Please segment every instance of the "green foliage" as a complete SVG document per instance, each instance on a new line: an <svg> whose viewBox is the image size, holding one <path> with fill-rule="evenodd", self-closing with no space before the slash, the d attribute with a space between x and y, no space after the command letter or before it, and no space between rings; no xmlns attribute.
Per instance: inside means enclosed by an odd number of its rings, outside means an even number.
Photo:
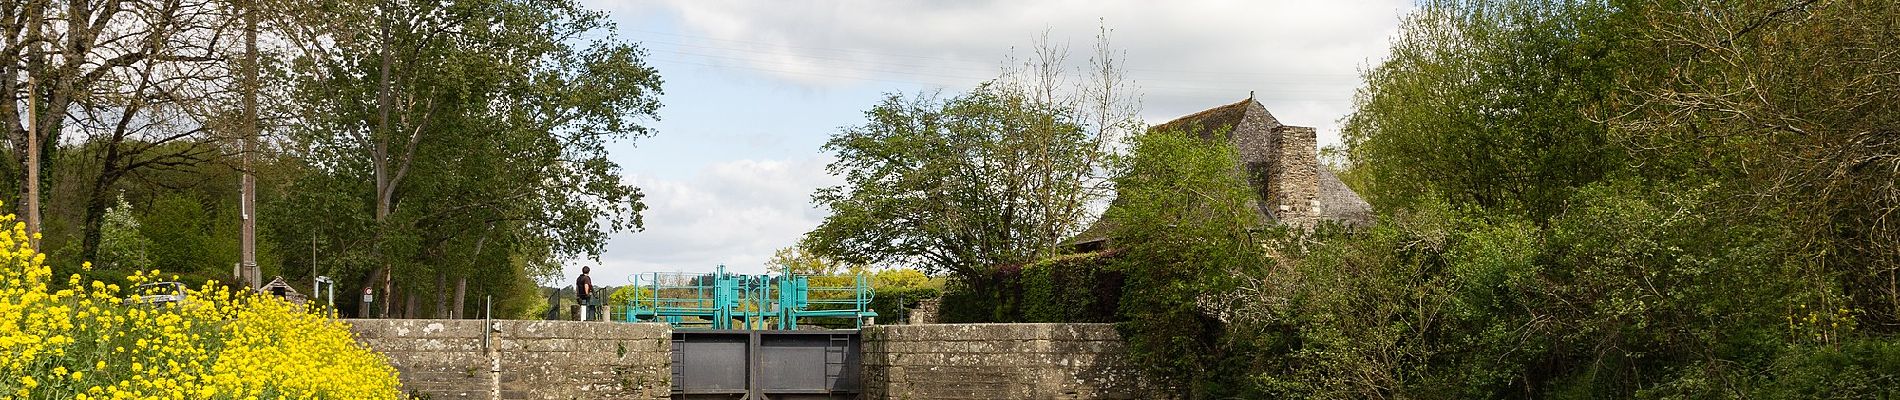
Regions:
<svg viewBox="0 0 1900 400"><path fill-rule="evenodd" d="M1115 252L1099 252L1057 256L1022 265L1006 265L995 268L985 279L990 285L983 291L959 282L946 291L940 310L942 322L962 323L1057 322L1116 322L1121 320L1118 310L1123 288L1123 275L1115 266Z"/></svg>
<svg viewBox="0 0 1900 400"><path fill-rule="evenodd" d="M778 273L803 274L810 275L824 275L835 274L845 270L859 271L864 268L860 265L848 265L843 262L813 253L804 246L793 246L777 250L766 262L768 270Z"/></svg>
<svg viewBox="0 0 1900 400"><path fill-rule="evenodd" d="M1345 119L1342 133L1348 147L1347 158L1368 183L1358 188L1377 209L1399 208L1440 196L1457 205L1530 216L1536 222L1556 215L1573 189L1602 178L1623 161L1617 148L1607 141L1606 127L1583 112L1613 92L1612 80L1629 65L1620 50L1630 27L1612 23L1615 7L1598 0L1512 0L1489 2L1430 2L1407 18L1387 60L1365 74L1366 83L1355 100L1355 112Z"/></svg>
<svg viewBox="0 0 1900 400"><path fill-rule="evenodd" d="M877 312L881 321L899 322L908 320L912 309L918 306L919 302L923 300L939 298L943 291L944 279L931 277L915 269L905 268L888 268L869 273L874 296L870 308ZM864 273L861 269L853 268L859 273Z"/></svg>
<svg viewBox="0 0 1900 400"><path fill-rule="evenodd" d="M606 301L606 305L619 309L627 306L633 302L636 298L647 299L652 299L652 289L648 287L629 286L603 288L602 290L608 293Z"/></svg>
<svg viewBox="0 0 1900 400"><path fill-rule="evenodd" d="M1160 131L1137 137L1129 162L1115 182L1120 196L1103 217L1118 222L1113 235L1121 252L1113 263L1125 276L1125 287L1118 305L1123 322L1118 326L1134 357L1150 368L1164 385L1197 397L1222 397L1230 395L1236 375L1227 369L1237 365L1227 360L1233 349L1222 341L1225 323L1217 313L1241 277L1258 275L1267 261L1256 230L1263 221L1238 167L1238 154L1231 144L1201 140L1201 133Z"/></svg>
<svg viewBox="0 0 1900 400"><path fill-rule="evenodd" d="M1022 268L1020 277L1021 297L1018 322L1115 322L1120 320L1117 314L1123 291L1123 276L1114 266L1115 253L1086 253L1061 256L1037 261Z"/></svg>
<svg viewBox="0 0 1900 400"><path fill-rule="evenodd" d="M805 241L816 253L856 263L908 262L927 271L968 278L983 276L988 266L1024 262L1052 248L1059 237L1046 234L1052 225L1070 229L1077 222L1067 216L1084 205L1071 203L1066 199L1085 189L1081 177L1094 172L1099 147L1089 132L1084 129L1072 107L1033 100L1020 88L989 82L967 93L946 100L927 95L908 99L894 93L865 113L868 123L835 133L825 147L839 157L828 169L846 179L845 185L821 189L812 199L833 213Z"/></svg>
<svg viewBox="0 0 1900 400"><path fill-rule="evenodd" d="M1224 342L1246 351L1241 396L1295 398L1862 398L1882 396L1900 369L1890 361L1892 338L1877 326L1888 291L1877 285L1884 245L1839 247L1844 225L1859 242L1883 243L1883 229L1863 223L1885 205L1886 169L1845 167L1829 154L1857 154L1861 166L1879 164L1893 149L1854 138L1892 127L1886 114L1864 110L1853 119L1835 113L1877 105L1893 96L1843 100L1827 93L1865 83L1872 76L1899 70L1889 59L1843 49L1890 40L1894 35L1867 35L1874 19L1890 22L1893 7L1854 3L1634 3L1508 1L1488 3L1431 3L1408 19L1389 60L1370 72L1346 131L1353 179L1382 212L1377 226L1354 232L1322 231L1274 238L1276 266L1238 286L1258 295L1224 310L1259 310L1256 318L1230 318ZM1849 149L1819 142L1870 144Z"/></svg>
<svg viewBox="0 0 1900 400"><path fill-rule="evenodd" d="M1008 321L1015 319L999 309L1013 309L1017 296L1010 295L1012 286L1010 281L991 278L1000 282L988 285L981 289L959 280L954 280L948 283L941 294L938 322L945 323L983 323Z"/></svg>
<svg viewBox="0 0 1900 400"><path fill-rule="evenodd" d="M1580 190L1573 208L1543 228L1523 219L1475 216L1442 204L1393 212L1370 230L1353 234L1324 232L1282 243L1281 251L1298 261L1268 298L1285 299L1252 304L1273 317L1235 329L1265 350L1258 356L1275 367L1252 372L1258 390L1296 397L1426 397L1493 398L1539 393L1554 396L1704 396L1725 390L1707 382L1749 378L1732 368L1765 368L1768 358L1801 334L1780 321L1804 302L1819 304L1829 299L1824 288L1818 289L1798 269L1779 267L1769 256L1781 251L1778 232L1735 226L1709 215L1705 188L1695 187L1656 192L1653 183L1621 181Z"/></svg>
<svg viewBox="0 0 1900 400"><path fill-rule="evenodd" d="M292 251L287 262L307 271L329 271L381 289L384 276L393 279L397 296L447 293L456 280L467 279L485 294L526 296L535 281L550 279L562 261L599 255L611 232L641 229L642 192L622 181L616 164L606 157L609 142L652 134L641 123L657 113L661 80L639 47L615 37L605 14L569 1L459 0L410 2L334 0L290 11L289 19L309 30L286 32L312 47L292 64L296 111L312 117L288 133L302 173L291 180L299 189L294 199L269 208L278 219L297 222L273 228L283 248L325 248L326 258L312 260ZM432 309L446 310L446 296L435 295Z"/></svg>
<svg viewBox="0 0 1900 400"><path fill-rule="evenodd" d="M1890 338L1862 338L1828 346L1797 346L1783 352L1783 356L1775 361L1771 370L1773 378L1756 383L1749 392L1749 397L1768 399L1833 399L1856 398L1893 398L1900 395L1900 342Z"/></svg>
<svg viewBox="0 0 1900 400"><path fill-rule="evenodd" d="M1695 175L1721 181L1729 219L1751 222L1760 221L1792 229L1793 255L1814 275L1831 276L1853 307L1865 311L1866 327L1886 335L1900 332L1900 228L1893 218L1900 209L1900 123L1900 94L1890 89L1900 84L1900 54L1882 50L1900 47L1893 22L1900 19L1900 5L1881 1L1741 1L1724 3L1670 2L1640 8L1631 18L1645 22L1646 38L1636 49L1650 63L1669 67L1636 69L1622 78L1626 90L1603 115L1623 143L1645 162L1640 172L1649 176Z"/></svg>

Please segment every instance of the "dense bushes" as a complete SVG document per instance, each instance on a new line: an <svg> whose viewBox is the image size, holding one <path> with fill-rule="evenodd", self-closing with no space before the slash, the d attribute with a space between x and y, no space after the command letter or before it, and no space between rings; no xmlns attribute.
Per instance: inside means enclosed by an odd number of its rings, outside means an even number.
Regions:
<svg viewBox="0 0 1900 400"><path fill-rule="evenodd" d="M1204 311L1260 310L1263 319L1235 318L1205 340L1247 350L1245 380L1221 383L1246 396L1289 398L1873 398L1889 395L1900 368L1892 361L1900 299L1890 287L1900 255L1891 223L1874 223L1894 211L1900 142L1893 139L1898 95L1868 85L1893 85L1900 58L1855 50L1894 47L1891 23L1900 10L1889 2L1658 2L1509 0L1497 2L1430 2L1407 21L1390 58L1371 71L1344 129L1352 164L1346 173L1380 210L1379 225L1358 233L1320 232L1270 241L1282 259L1240 288L1263 287L1255 302Z"/></svg>
<svg viewBox="0 0 1900 400"><path fill-rule="evenodd" d="M1041 260L1023 265L1005 265L992 269L985 282L954 281L943 296L940 320L949 323L972 322L1117 322L1117 310L1123 291L1121 272L1114 267L1115 253L1102 252L1068 255Z"/></svg>
<svg viewBox="0 0 1900 400"><path fill-rule="evenodd" d="M1900 52L1893 30L1900 8L1892 2L1680 2L1508 0L1491 2L1423 2L1395 40L1391 56L1369 72L1344 131L1349 162L1341 176L1368 196L1381 216L1375 225L1350 231L1327 227L1308 232L1259 227L1233 193L1231 149L1199 145L1166 132L1142 137L1116 186L1122 197L1107 212L1120 226L1112 269L1124 275L1120 327L1134 355L1163 383L1192 398L1894 398L1900 374L1900 235L1900 112ZM1039 310L1018 287L1041 278L994 283L1001 310Z"/></svg>
<svg viewBox="0 0 1900 400"><path fill-rule="evenodd" d="M1115 322L1120 298L1124 294L1123 275L1114 265L1116 254L1111 252L1101 252L1063 256L1031 263L1021 269L1020 284L1022 301L1017 302L1021 322Z"/></svg>
<svg viewBox="0 0 1900 400"><path fill-rule="evenodd" d="M76 274L56 288L44 256L27 244L25 229L10 216L0 217L0 224L12 224L11 231L0 231L0 378L0 395L20 399L182 398L205 399L393 399L399 396L396 371L378 354L358 345L342 322L275 298L250 294L236 294L214 285L188 292L183 301L163 304L142 304L126 300L128 295L150 294L99 281L85 282ZM159 279L157 271L131 275L126 284L135 286Z"/></svg>

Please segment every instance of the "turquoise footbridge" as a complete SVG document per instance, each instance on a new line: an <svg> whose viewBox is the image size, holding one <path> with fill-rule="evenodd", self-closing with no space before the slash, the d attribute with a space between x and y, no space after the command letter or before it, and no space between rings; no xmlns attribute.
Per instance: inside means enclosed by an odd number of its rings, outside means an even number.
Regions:
<svg viewBox="0 0 1900 400"><path fill-rule="evenodd" d="M618 289L633 291L626 306L626 321L643 322L665 322L677 329L756 330L797 330L801 323L812 326L826 320L855 329L875 322L876 312L869 308L875 295L868 278L861 274L831 275L783 274L750 275L729 273L722 265L713 273L656 272L632 275L629 286Z"/></svg>

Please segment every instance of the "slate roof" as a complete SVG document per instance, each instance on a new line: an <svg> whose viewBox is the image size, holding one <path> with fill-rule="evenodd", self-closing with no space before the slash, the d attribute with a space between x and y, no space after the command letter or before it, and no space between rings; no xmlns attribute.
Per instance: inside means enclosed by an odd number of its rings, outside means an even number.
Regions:
<svg viewBox="0 0 1900 400"><path fill-rule="evenodd" d="M1322 166L1320 172L1318 200L1322 206L1319 214L1323 220L1334 221L1353 226L1364 226L1369 225L1375 220L1370 204L1348 186L1329 168Z"/></svg>

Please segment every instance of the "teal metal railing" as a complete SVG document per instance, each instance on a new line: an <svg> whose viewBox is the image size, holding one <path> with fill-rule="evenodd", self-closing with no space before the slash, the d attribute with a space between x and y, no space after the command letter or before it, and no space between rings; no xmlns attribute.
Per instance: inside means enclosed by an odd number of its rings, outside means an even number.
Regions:
<svg viewBox="0 0 1900 400"><path fill-rule="evenodd" d="M654 272L630 276L630 285L618 290L633 290L625 309L627 322L665 322L676 328L693 329L795 330L801 323L810 324L820 319L847 319L852 328L860 328L878 315L869 307L875 295L867 277L861 274L837 275L807 275L797 274L751 275L727 273L723 265L711 273Z"/></svg>

